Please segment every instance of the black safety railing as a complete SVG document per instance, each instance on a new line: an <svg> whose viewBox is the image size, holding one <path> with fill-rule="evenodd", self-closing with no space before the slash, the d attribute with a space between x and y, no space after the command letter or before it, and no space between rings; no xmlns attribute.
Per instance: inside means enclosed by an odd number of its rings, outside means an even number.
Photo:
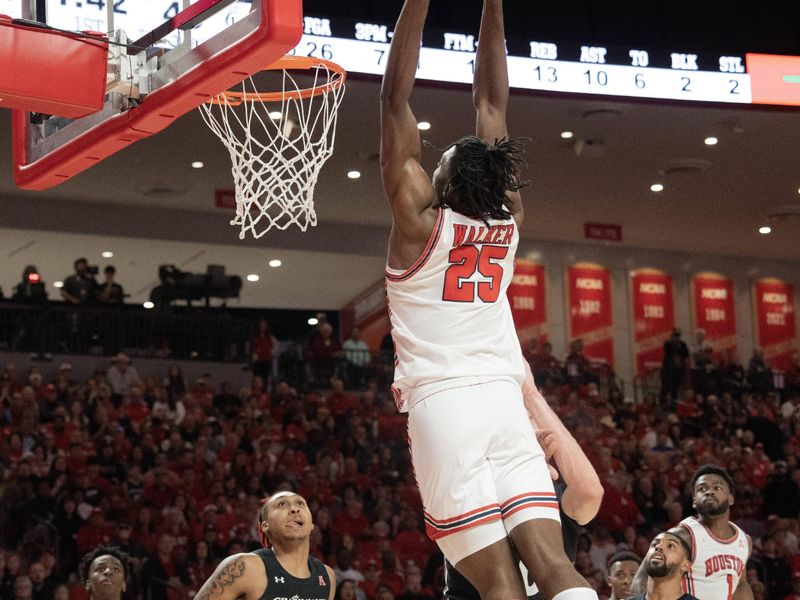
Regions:
<svg viewBox="0 0 800 600"><path fill-rule="evenodd" d="M196 359L220 361L249 361L248 345L253 326L253 319L237 317L225 310L210 310L176 307L169 313L160 313L137 306L124 306L113 309L74 306L53 302L43 305L0 304L0 350L39 354L71 354L112 355L123 351L132 356L182 359Z"/></svg>

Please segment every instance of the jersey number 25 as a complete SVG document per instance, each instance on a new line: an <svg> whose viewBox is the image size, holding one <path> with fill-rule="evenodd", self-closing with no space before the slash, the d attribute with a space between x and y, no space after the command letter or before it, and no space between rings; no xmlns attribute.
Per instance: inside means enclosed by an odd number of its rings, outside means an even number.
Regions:
<svg viewBox="0 0 800 600"><path fill-rule="evenodd" d="M449 254L450 267L446 270L445 275L442 299L446 301L459 302L476 302L476 288L477 296L483 303L494 303L498 300L504 267L496 262L505 258L509 250L508 246L497 246L487 245L480 248L473 245L464 245L452 249ZM489 281L476 282L466 281L477 271Z"/></svg>

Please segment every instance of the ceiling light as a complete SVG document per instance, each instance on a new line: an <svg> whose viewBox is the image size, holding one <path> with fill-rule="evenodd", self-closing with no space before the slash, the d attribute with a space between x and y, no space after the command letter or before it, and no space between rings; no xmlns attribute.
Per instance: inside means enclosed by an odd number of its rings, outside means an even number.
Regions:
<svg viewBox="0 0 800 600"><path fill-rule="evenodd" d="M102 258L112 258L114 255L115 254L111 251L105 251L101 253Z"/></svg>
<svg viewBox="0 0 800 600"><path fill-rule="evenodd" d="M154 303L150 301L147 301L143 303L143 307L148 310L154 308Z"/></svg>
<svg viewBox="0 0 800 600"><path fill-rule="evenodd" d="M712 146L717 144L718 142L718 138L711 136L706 138L705 137L704 143L709 146Z"/></svg>
<svg viewBox="0 0 800 600"><path fill-rule="evenodd" d="M772 228L769 226L761 226L758 230L760 234L764 235L769 234L772 232Z"/></svg>
<svg viewBox="0 0 800 600"><path fill-rule="evenodd" d="M278 259L273 259L269 261L268 265L273 268L276 268L281 266L282 265L282 261Z"/></svg>
<svg viewBox="0 0 800 600"><path fill-rule="evenodd" d="M204 163L201 161L194 161L191 163L191 167L195 169L200 169L204 167Z"/></svg>
<svg viewBox="0 0 800 600"><path fill-rule="evenodd" d="M54 281L53 283L53 287L58 288L62 288L64 284L62 281Z"/></svg>
<svg viewBox="0 0 800 600"><path fill-rule="evenodd" d="M318 324L318 319L314 317L312 317L307 320L307 322L308 324L313 326Z"/></svg>
<svg viewBox="0 0 800 600"><path fill-rule="evenodd" d="M248 274L246 278L248 282L256 282L260 279L259 275L255 274Z"/></svg>
<svg viewBox="0 0 800 600"><path fill-rule="evenodd" d="M361 177L361 172L356 170L352 170L347 173L347 177L351 179L357 179Z"/></svg>
<svg viewBox="0 0 800 600"><path fill-rule="evenodd" d="M659 192L663 191L664 187L664 185L659 183L654 183L656 184L651 185L650 189L654 192Z"/></svg>
<svg viewBox="0 0 800 600"><path fill-rule="evenodd" d="M571 131L562 131L560 135L561 138L566 139L571 139L574 135L575 134Z"/></svg>
<svg viewBox="0 0 800 600"><path fill-rule="evenodd" d="M429 122L425 121L420 121L417 125L418 129L422 131L426 131L430 129L431 128L431 124Z"/></svg>
<svg viewBox="0 0 800 600"><path fill-rule="evenodd" d="M268 115L271 120L281 120L282 118L282 112L280 111L270 111Z"/></svg>

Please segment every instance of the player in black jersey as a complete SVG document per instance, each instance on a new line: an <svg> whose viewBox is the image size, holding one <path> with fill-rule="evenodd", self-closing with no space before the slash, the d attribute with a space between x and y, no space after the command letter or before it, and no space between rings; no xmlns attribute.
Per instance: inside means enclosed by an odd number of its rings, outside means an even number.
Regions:
<svg viewBox="0 0 800 600"><path fill-rule="evenodd" d="M264 548L251 553L241 553L228 557L221 563L195 596L195 600L326 600L332 600L335 593L335 577L332 569L315 558L309 556L309 537L313 526L311 513L304 498L292 492L280 492L267 499L259 510L259 526L261 541Z"/></svg>
<svg viewBox="0 0 800 600"><path fill-rule="evenodd" d="M691 568L691 549L682 537L671 530L659 534L655 537L643 562L647 575L647 586L646 591L634 596L629 600L698 600L695 596L683 592L681 584L683 577Z"/></svg>

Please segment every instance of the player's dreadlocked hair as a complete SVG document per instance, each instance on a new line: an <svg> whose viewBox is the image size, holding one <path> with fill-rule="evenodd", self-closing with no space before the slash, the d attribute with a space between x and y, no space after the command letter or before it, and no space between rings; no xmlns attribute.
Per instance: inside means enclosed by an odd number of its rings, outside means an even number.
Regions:
<svg viewBox="0 0 800 600"><path fill-rule="evenodd" d="M79 574L83 582L89 581L89 572L92 564L98 557L109 555L114 557L121 563L123 570L123 579L126 580L131 571L130 556L120 548L116 546L100 546L83 556L79 565Z"/></svg>
<svg viewBox="0 0 800 600"><path fill-rule="evenodd" d="M524 165L522 143L528 139L523 138L495 140L492 145L474 136L467 136L455 142L455 153L452 160L449 178L444 187L442 202L457 212L473 218L506 220L512 217L506 206L508 191L515 192L529 184L525 181L520 181L520 169Z"/></svg>
<svg viewBox="0 0 800 600"><path fill-rule="evenodd" d="M701 476L710 474L717 475L723 479L727 483L731 495L736 496L736 486L731 476L725 469L714 464L708 463L698 468L691 480L691 494L694 495L697 482Z"/></svg>

